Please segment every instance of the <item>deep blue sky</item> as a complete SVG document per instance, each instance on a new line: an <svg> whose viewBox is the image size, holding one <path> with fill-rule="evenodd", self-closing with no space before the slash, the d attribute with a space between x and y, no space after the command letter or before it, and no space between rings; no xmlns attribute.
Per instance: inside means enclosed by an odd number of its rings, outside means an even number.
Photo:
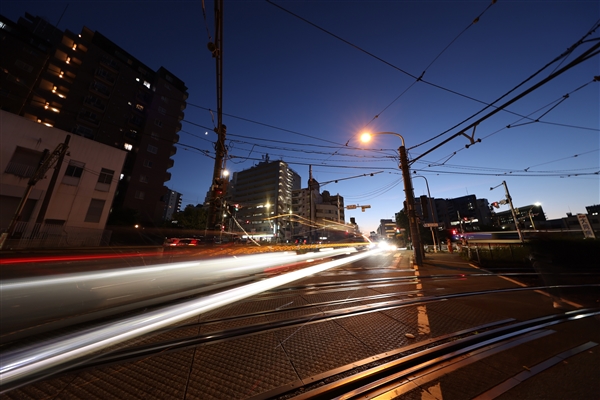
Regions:
<svg viewBox="0 0 600 400"><path fill-rule="evenodd" d="M529 77L583 37L600 19L599 1L499 1L489 7L491 1L273 1L277 4L318 26L313 26L265 1L224 1L223 91L224 122L227 126L230 159L226 168L233 172L249 168L268 152L271 159L284 159L300 174L305 188L310 163L314 176L320 183L377 171L384 173L328 184L322 188L345 197L346 204L372 205L366 212L347 210L347 218L354 216L364 233L375 230L381 218L392 218L402 207L403 185L393 157L401 139L393 136L379 136L366 147L356 139L361 130L396 132L404 136L410 159L418 156L478 118L451 129ZM479 125L474 136L483 141L465 150L466 138L458 137L416 162L412 169L427 177L433 198L451 198L472 194L493 202L504 198L502 186L492 192L488 189L506 181L516 207L541 202L548 218L560 218L568 212L585 213L585 206L600 203L599 171L600 83L591 81L600 74L600 55L571 69ZM214 126L209 109L216 109L215 62L207 48L208 32L214 37L213 2L206 1L206 24L200 1L2 1L0 13L15 21L27 11L79 34L83 26L102 33L155 71L162 65L184 81L190 94L169 187L182 193L184 204L203 202L211 179L214 160L195 148L213 153ZM506 101L569 62L597 42L588 42L498 103ZM414 179L416 196L427 193L424 179ZM524 124L523 115L542 122ZM436 140L412 148L448 130ZM587 39L600 38L600 28ZM414 82L424 70L423 82ZM567 93L569 97L550 110ZM484 11L477 24L470 23Z"/></svg>

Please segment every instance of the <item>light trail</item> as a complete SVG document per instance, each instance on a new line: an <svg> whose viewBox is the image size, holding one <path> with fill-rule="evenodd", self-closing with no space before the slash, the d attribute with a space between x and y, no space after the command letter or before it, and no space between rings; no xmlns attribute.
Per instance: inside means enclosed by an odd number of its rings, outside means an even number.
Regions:
<svg viewBox="0 0 600 400"><path fill-rule="evenodd" d="M4 388L2 392L16 388L5 389L8 384L18 385L18 381L34 376L39 379L75 365L86 357L90 357L105 349L154 331L178 323L195 316L255 295L265 291L326 270L357 261L381 252L381 249L374 249L302 269L201 298L188 301L178 305L165 307L157 310L74 333L68 336L33 344L24 349L1 353L0 360L0 379ZM315 254L309 255L314 258Z"/></svg>

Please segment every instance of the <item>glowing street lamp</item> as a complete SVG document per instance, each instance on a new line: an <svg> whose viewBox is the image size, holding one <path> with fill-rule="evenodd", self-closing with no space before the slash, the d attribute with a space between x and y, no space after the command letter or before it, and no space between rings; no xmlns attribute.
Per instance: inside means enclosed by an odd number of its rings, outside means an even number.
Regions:
<svg viewBox="0 0 600 400"><path fill-rule="evenodd" d="M393 132L382 132L370 133L366 132L361 134L360 139L363 142L369 142L374 135L393 135L399 137L401 140L401 145L398 150L400 159L400 168L402 173L404 184L409 225L414 249L415 265L422 266L423 258L423 249L420 238L415 209L415 205L413 189L404 139L400 134Z"/></svg>

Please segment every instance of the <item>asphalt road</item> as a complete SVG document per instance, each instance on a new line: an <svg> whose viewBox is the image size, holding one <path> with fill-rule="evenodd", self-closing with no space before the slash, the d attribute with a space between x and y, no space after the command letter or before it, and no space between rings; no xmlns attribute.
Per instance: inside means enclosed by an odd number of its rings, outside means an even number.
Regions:
<svg viewBox="0 0 600 400"><path fill-rule="evenodd" d="M430 349L456 343L509 326L542 318L551 318L586 308L597 310L600 298L597 275L564 275L569 287L527 288L527 284L540 285L529 275L503 276L476 268L452 253L428 254L422 267L413 268L409 251L388 251L345 265L326 270L188 319L175 327L132 340L120 348L121 358L95 358L96 364L84 365L4 393L2 398L159 399L232 399L287 398L315 393L318 388L392 362L400 363ZM503 342L495 349L485 348L455 357L442 351L430 359L428 366L412 372L405 368L403 378L389 385L378 394L379 398L419 399L520 398L558 399L596 398L600 392L597 368L600 363L600 319L591 311L589 315L540 327L520 336L516 342ZM276 273L279 277L291 271L287 268ZM14 346L27 344L4 344L3 350Z"/></svg>

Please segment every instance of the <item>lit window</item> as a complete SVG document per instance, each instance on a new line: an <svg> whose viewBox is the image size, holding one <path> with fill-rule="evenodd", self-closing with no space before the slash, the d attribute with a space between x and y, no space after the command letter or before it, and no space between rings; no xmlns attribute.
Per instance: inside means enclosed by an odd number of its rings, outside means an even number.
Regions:
<svg viewBox="0 0 600 400"><path fill-rule="evenodd" d="M140 104L136 104L136 109L138 109L138 110L142 111L144 110L144 106Z"/></svg>
<svg viewBox="0 0 600 400"><path fill-rule="evenodd" d="M149 89L151 88L151 84L149 82L145 81L144 81L143 85Z"/></svg>
<svg viewBox="0 0 600 400"><path fill-rule="evenodd" d="M125 175L121 173L120 176L119 180L124 180L122 179L126 176Z"/></svg>
<svg viewBox="0 0 600 400"><path fill-rule="evenodd" d="M133 147L132 144L126 143L124 143L124 149L128 151L131 151Z"/></svg>

